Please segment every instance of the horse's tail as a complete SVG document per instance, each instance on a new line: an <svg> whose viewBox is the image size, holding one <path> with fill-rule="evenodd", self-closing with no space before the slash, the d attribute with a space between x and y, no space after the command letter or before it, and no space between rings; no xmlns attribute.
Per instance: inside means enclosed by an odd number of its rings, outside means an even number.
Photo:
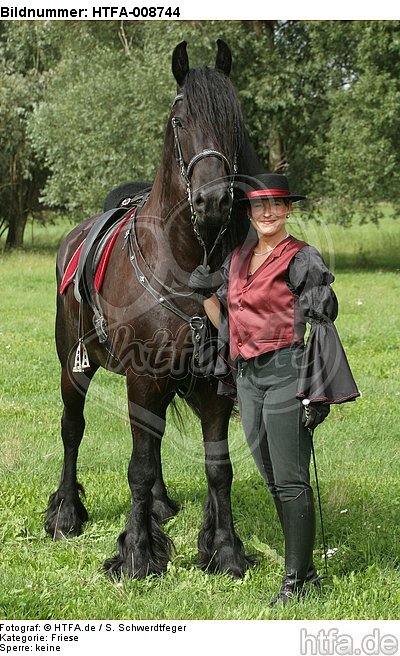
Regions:
<svg viewBox="0 0 400 656"><path fill-rule="evenodd" d="M184 407L181 402L175 397L170 404L172 412L172 418L177 428L182 431L184 430L184 426L185 416ZM195 396L191 396L183 399L187 405L200 420L201 418L201 414L200 407L197 401L194 397ZM237 404L235 404L232 409L231 416L235 418L240 416Z"/></svg>
<svg viewBox="0 0 400 656"><path fill-rule="evenodd" d="M182 432L184 431L186 414L185 409L182 402L175 397L170 404L171 410L172 418L176 427ZM198 418L200 419L201 417L200 409L196 401L197 400L192 397L184 399L184 400Z"/></svg>

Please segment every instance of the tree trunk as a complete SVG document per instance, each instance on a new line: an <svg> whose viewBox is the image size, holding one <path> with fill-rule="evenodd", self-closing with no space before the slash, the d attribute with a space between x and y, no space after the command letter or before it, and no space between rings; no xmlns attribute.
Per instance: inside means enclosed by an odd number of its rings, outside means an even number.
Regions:
<svg viewBox="0 0 400 656"><path fill-rule="evenodd" d="M24 180L21 170L21 158L22 147L20 146L15 152L10 162L9 168L10 180L10 193L9 202L6 213L8 217L8 229L5 247L6 249L21 248L23 244L24 233L28 215L28 208L27 198L29 195L29 186L28 181ZM35 176L34 175L31 184L34 183Z"/></svg>
<svg viewBox="0 0 400 656"><path fill-rule="evenodd" d="M282 141L280 133L276 124L276 119L273 118L270 126L268 144L269 142L268 157L268 171L281 173L285 171L286 167L286 160ZM255 21L254 29L257 36L260 36L263 28L267 38L267 45L271 59L275 48L275 31L278 20L267 20L265 21Z"/></svg>
<svg viewBox="0 0 400 656"><path fill-rule="evenodd" d="M15 216L11 219L9 223L8 230L5 247L6 249L21 248L23 244L24 233L26 225L27 219L27 213L23 213Z"/></svg>
<svg viewBox="0 0 400 656"><path fill-rule="evenodd" d="M284 153L282 141L279 131L275 126L271 126L269 138L269 151L268 155L269 163L269 171L274 172L281 173L285 171L286 167L286 159Z"/></svg>

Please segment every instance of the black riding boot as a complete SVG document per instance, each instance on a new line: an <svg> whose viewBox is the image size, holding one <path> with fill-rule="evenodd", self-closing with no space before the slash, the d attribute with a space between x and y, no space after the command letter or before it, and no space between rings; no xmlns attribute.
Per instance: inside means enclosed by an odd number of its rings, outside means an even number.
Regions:
<svg viewBox="0 0 400 656"><path fill-rule="evenodd" d="M281 602L284 606L291 598L299 598L304 595L304 584L312 561L313 549L315 537L315 514L312 489L305 489L299 496L282 504L285 541L285 573L279 593L272 601L270 607Z"/></svg>
<svg viewBox="0 0 400 656"><path fill-rule="evenodd" d="M322 577L319 576L315 566L312 559L306 575L305 582L313 584L316 587L320 589L321 585L320 581ZM278 496L273 496L273 498L283 533L284 533L284 524L282 503Z"/></svg>

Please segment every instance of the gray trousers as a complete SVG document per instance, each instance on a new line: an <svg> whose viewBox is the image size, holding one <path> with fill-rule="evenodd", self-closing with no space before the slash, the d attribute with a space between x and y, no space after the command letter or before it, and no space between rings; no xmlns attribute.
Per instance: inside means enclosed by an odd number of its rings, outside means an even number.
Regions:
<svg viewBox="0 0 400 656"><path fill-rule="evenodd" d="M289 501L297 497L307 489L311 489L309 471L311 448L311 440L307 429L303 427L301 401L296 398L298 373L303 353L303 346L291 346L246 360L238 356L237 396L243 428L249 447L258 468L273 496L279 498L281 502Z"/></svg>

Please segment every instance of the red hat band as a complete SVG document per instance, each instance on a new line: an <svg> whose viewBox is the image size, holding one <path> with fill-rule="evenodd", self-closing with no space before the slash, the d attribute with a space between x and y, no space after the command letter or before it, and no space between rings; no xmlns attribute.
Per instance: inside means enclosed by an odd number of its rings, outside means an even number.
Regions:
<svg viewBox="0 0 400 656"><path fill-rule="evenodd" d="M256 198L269 197L267 196L276 197L281 197L290 196L290 192L280 189L262 189L260 190L255 190L247 193L246 195L248 199Z"/></svg>

